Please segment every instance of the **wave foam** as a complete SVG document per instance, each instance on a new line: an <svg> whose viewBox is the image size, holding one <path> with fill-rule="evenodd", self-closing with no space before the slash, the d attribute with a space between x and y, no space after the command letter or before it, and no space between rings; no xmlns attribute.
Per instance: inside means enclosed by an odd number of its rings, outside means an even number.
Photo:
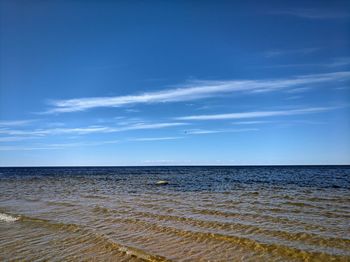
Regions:
<svg viewBox="0 0 350 262"><path fill-rule="evenodd" d="M20 217L15 217L7 214L1 213L0 214L0 221L11 222L17 221L19 218Z"/></svg>

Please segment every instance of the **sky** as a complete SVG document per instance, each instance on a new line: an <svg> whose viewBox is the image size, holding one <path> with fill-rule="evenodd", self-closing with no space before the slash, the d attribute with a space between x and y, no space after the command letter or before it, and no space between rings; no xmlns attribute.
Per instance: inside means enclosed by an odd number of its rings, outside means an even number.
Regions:
<svg viewBox="0 0 350 262"><path fill-rule="evenodd" d="M307 164L350 164L350 1L110 1L105 0L95 1L35 1L1 0L0 5L0 166L188 165L284 165Z"/></svg>

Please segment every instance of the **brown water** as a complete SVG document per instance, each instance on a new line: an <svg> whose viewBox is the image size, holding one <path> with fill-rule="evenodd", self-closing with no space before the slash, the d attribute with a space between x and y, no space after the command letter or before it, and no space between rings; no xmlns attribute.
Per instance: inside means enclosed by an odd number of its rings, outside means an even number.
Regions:
<svg viewBox="0 0 350 262"><path fill-rule="evenodd" d="M350 261L350 167L345 167L160 167L154 168L0 168L0 260L101 261L313 261ZM163 186L154 185L157 180L167 180L171 184Z"/></svg>

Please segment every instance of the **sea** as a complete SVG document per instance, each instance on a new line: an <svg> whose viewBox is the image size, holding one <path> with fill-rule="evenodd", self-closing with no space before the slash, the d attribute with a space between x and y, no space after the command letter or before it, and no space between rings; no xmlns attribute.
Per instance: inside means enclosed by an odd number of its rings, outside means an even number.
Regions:
<svg viewBox="0 0 350 262"><path fill-rule="evenodd" d="M158 167L18 167L0 168L0 261L350 261L350 166L164 166ZM158 180L169 183L157 185Z"/></svg>

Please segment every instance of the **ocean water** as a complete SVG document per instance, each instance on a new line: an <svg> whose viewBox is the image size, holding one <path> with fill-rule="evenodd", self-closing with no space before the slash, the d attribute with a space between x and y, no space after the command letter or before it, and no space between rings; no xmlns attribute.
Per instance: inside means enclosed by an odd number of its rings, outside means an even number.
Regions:
<svg viewBox="0 0 350 262"><path fill-rule="evenodd" d="M304 166L294 167L134 167L0 168L0 261L22 260L29 261L210 261L350 261L350 166ZM158 186L154 184L161 179L169 181L168 185Z"/></svg>

